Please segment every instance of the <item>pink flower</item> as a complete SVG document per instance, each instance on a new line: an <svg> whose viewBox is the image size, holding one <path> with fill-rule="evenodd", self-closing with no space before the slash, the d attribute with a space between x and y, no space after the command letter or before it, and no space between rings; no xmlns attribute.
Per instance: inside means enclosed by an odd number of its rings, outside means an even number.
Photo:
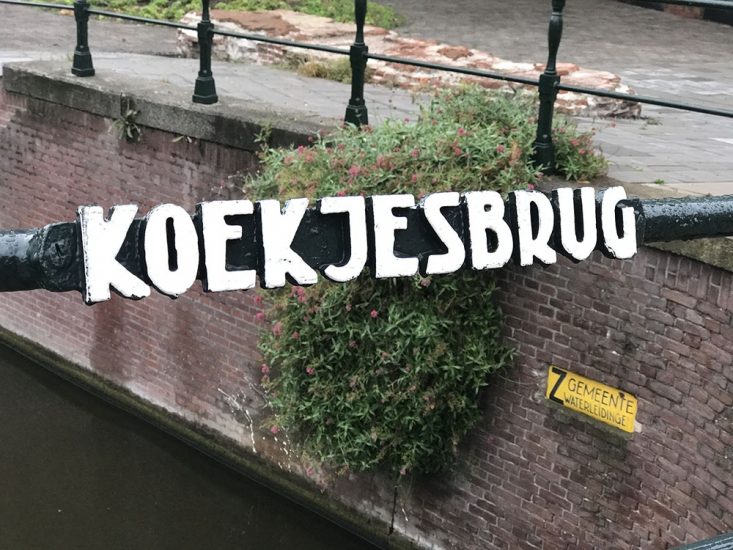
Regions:
<svg viewBox="0 0 733 550"><path fill-rule="evenodd" d="M272 326L272 332L274 336L279 337L282 333L283 327L283 323L279 321Z"/></svg>
<svg viewBox="0 0 733 550"><path fill-rule="evenodd" d="M413 174L411 177L411 179L412 183L416 183L418 180L418 176L417 174Z"/></svg>
<svg viewBox="0 0 733 550"><path fill-rule="evenodd" d="M535 184L531 183L530 182L527 186L527 189L531 191L534 191L536 188Z"/></svg>
<svg viewBox="0 0 733 550"><path fill-rule="evenodd" d="M418 158L420 154L420 151L416 148L415 148L410 153L413 158Z"/></svg>
<svg viewBox="0 0 733 550"><path fill-rule="evenodd" d="M342 197L346 196L346 192L345 190L341 190L336 193L337 198L338 197Z"/></svg>
<svg viewBox="0 0 733 550"><path fill-rule="evenodd" d="M302 145L300 145L297 149L297 153L300 155L304 153L305 151L305 147Z"/></svg>
<svg viewBox="0 0 733 550"><path fill-rule="evenodd" d="M288 166L292 164L294 160L292 156L290 155L288 155L284 157L283 161L284 165Z"/></svg>
<svg viewBox="0 0 733 550"><path fill-rule="evenodd" d="M281 431L280 430L278 426L272 426L270 429L270 431L271 433L276 435L277 434Z"/></svg>
<svg viewBox="0 0 733 550"><path fill-rule="evenodd" d="M500 154L503 154L505 151L505 146L502 144L501 144L496 147L496 152Z"/></svg>
<svg viewBox="0 0 733 550"><path fill-rule="evenodd" d="M266 364L262 364L260 369L262 374L269 374L270 370L269 366Z"/></svg>
<svg viewBox="0 0 733 550"><path fill-rule="evenodd" d="M256 296L255 294L254 303L258 306L262 306L264 302L264 300L262 296L258 294Z"/></svg>
<svg viewBox="0 0 733 550"><path fill-rule="evenodd" d="M461 136L461 137L466 135L467 133L465 129L461 127L457 130L458 135Z"/></svg>
<svg viewBox="0 0 733 550"><path fill-rule="evenodd" d="M453 149L455 156L461 156L463 153L462 149L459 147L458 146L454 146Z"/></svg>
<svg viewBox="0 0 733 550"><path fill-rule="evenodd" d="M570 142L573 147L578 147L580 145L580 141L578 139L574 139Z"/></svg>
<svg viewBox="0 0 733 550"><path fill-rule="evenodd" d="M266 317L265 313L260 311L255 314L255 319L257 323L261 323L260 324L265 322Z"/></svg>
<svg viewBox="0 0 733 550"><path fill-rule="evenodd" d="M429 278L422 278L419 283L421 287L425 288L429 287L431 283L431 279Z"/></svg>
<svg viewBox="0 0 733 550"><path fill-rule="evenodd" d="M346 304L345 308L347 312L348 312L352 311L352 305L350 304Z"/></svg>
<svg viewBox="0 0 733 550"><path fill-rule="evenodd" d="M298 331L294 331L291 336L291 338L295 340L299 340L300 338L300 334Z"/></svg>
<svg viewBox="0 0 733 550"><path fill-rule="evenodd" d="M581 149L578 151L580 155L584 155L588 152L585 149Z"/></svg>
<svg viewBox="0 0 733 550"><path fill-rule="evenodd" d="M377 310L373 309L370 313L370 317L373 319L376 319L378 316L379 315Z"/></svg>
<svg viewBox="0 0 733 550"><path fill-rule="evenodd" d="M349 344L349 348L354 349L358 347L358 345L356 341L352 340L350 340L348 346Z"/></svg>
<svg viewBox="0 0 733 550"><path fill-rule="evenodd" d="M410 118L409 117L405 117L404 120L405 123L409 123L410 122Z"/></svg>
<svg viewBox="0 0 733 550"><path fill-rule="evenodd" d="M314 376L315 374L315 370L314 368L309 366L309 367L306 368L306 373L310 376Z"/></svg>
<svg viewBox="0 0 733 550"><path fill-rule="evenodd" d="M360 175L362 170L359 166L354 164L349 168L348 173L350 178L354 179Z"/></svg>

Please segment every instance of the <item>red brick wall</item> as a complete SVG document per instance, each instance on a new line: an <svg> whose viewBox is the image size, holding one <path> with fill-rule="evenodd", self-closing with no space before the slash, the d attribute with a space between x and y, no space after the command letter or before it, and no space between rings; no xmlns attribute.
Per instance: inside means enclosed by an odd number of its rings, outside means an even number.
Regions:
<svg viewBox="0 0 733 550"><path fill-rule="evenodd" d="M454 477L419 485L414 492L417 505L430 512L417 520L421 531L450 533L451 540L475 539L475 547L582 548L663 548L733 530L733 377L732 274L686 258L644 248L633 261L613 261L596 254L593 261L574 265L567 261L549 268L513 269L502 271L500 296L509 337L518 350L517 367L491 386L484 403L485 419L465 449L465 471ZM633 393L638 398L641 432L627 436L550 405L544 398L547 370L550 363Z"/></svg>
<svg viewBox="0 0 733 550"><path fill-rule="evenodd" d="M732 274L685 258L645 248L633 261L610 261L598 255L590 262L500 272L500 298L506 317L507 335L518 349L516 366L493 381L483 400L484 419L462 450L460 461L452 475L416 480L401 490L395 527L421 543L456 548L664 547L733 530L733 380ZM254 315L257 309L248 293L205 295L193 290L175 301L157 295L137 303L118 299L91 307L84 306L78 294L55 295L45 292L0 295L0 325L42 344L173 412L217 430L283 466L305 471L270 434L263 433ZM175 136L145 129L142 144L128 144L109 133L109 120L0 91L0 227L30 227L73 218L78 204L139 204L145 213L154 204L173 202L191 210L197 201L237 195L228 175L254 167L253 154L208 143L173 142ZM548 404L543 395L550 363L625 390L638 397L640 432L627 437ZM391 520L391 484L377 475L318 481L333 495L387 521Z"/></svg>
<svg viewBox="0 0 733 550"><path fill-rule="evenodd" d="M4 294L0 300L0 323L6 328L40 343L169 409L223 431L238 433L242 429L228 410L226 394L234 397L248 390L248 371L254 371L256 332L252 296L242 293L205 296L198 287L175 301L156 294L138 303L117 298L88 308L77 293L55 294L43 291L25 294ZM73 221L78 205L97 204L108 207L118 204L138 204L142 215L155 205L168 202L180 205L192 212L196 202L231 196L236 182L230 175L251 170L255 161L252 153L207 143L176 140L176 136L149 129L143 130L142 143L131 144L117 138L111 121L57 105L0 91L0 228L36 227L57 221Z"/></svg>

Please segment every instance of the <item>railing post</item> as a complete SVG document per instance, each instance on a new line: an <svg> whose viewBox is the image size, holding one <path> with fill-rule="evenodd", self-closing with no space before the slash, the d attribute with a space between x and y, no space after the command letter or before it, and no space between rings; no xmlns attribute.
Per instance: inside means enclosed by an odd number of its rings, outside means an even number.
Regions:
<svg viewBox="0 0 733 550"><path fill-rule="evenodd" d="M85 77L94 76L95 72L91 55L88 44L88 37L89 3L85 0L75 0L74 5L74 14L76 22L77 36L77 42L74 54L72 69L72 74L79 77Z"/></svg>
<svg viewBox="0 0 733 550"><path fill-rule="evenodd" d="M560 82L560 77L555 66L563 29L563 9L565 5L565 0L552 0L552 15L550 21L548 37L549 53L546 69L539 79L539 95L540 99L537 134L534 146L534 164L543 166L546 174L554 174L555 166L555 151L552 139L552 127L554 107L557 94L557 87Z"/></svg>
<svg viewBox="0 0 733 550"><path fill-rule="evenodd" d="M364 28L367 11L367 0L355 0L355 16L357 29L355 41L350 50L350 59L352 71L352 86L351 97L345 115L345 122L349 124L353 124L358 127L368 124L368 110L365 103L364 96L365 75L367 62L368 47L366 46L364 38Z"/></svg>
<svg viewBox="0 0 733 550"><path fill-rule="evenodd" d="M213 25L210 20L209 5L209 0L202 0L202 18L197 27L200 61L200 69L196 80L194 93L192 98L194 103L207 104L213 104L218 102L215 83L211 68L211 63L213 36Z"/></svg>

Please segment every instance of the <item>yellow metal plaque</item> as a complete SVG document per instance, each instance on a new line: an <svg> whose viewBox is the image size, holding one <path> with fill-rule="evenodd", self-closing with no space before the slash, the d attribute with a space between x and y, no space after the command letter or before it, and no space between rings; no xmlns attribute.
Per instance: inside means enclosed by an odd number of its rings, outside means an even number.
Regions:
<svg viewBox="0 0 733 550"><path fill-rule="evenodd" d="M561 404L565 407L581 413L619 429L628 432L633 432L637 408L637 399L632 395L628 393L551 365L548 374L546 395L548 399Z"/></svg>

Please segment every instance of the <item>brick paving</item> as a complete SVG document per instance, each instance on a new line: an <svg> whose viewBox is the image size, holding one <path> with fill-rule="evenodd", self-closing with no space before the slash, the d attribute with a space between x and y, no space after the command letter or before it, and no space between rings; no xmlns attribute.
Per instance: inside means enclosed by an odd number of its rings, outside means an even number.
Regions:
<svg viewBox="0 0 733 550"><path fill-rule="evenodd" d="M602 0L572 0L567 4L564 36L559 60L618 73L640 93L733 109L733 27L705 21L685 19L669 14ZM598 129L596 142L611 161L609 175L618 181L670 187L689 193L733 193L733 120L662 108L645 107L643 120L580 120L581 125ZM407 16L408 23L400 33L483 49L514 61L543 60L546 55L546 31L550 7L533 0L455 0L449 3L414 0L384 0ZM340 117L349 92L346 86L322 80L311 80L268 68L236 64L215 67L220 95L253 100L266 99L275 105L306 110L323 117ZM108 70L126 71L135 78L156 79L189 85L195 73L195 63L159 58L130 60L121 55L109 56L101 52L126 52L164 56L176 55L174 30L107 21L91 21L90 42L96 60L115 60ZM74 18L31 8L0 6L0 17L15 24L0 28L0 62L67 54L73 49ZM390 116L404 116L417 109L411 97L403 92L372 87L366 92L374 122Z"/></svg>

